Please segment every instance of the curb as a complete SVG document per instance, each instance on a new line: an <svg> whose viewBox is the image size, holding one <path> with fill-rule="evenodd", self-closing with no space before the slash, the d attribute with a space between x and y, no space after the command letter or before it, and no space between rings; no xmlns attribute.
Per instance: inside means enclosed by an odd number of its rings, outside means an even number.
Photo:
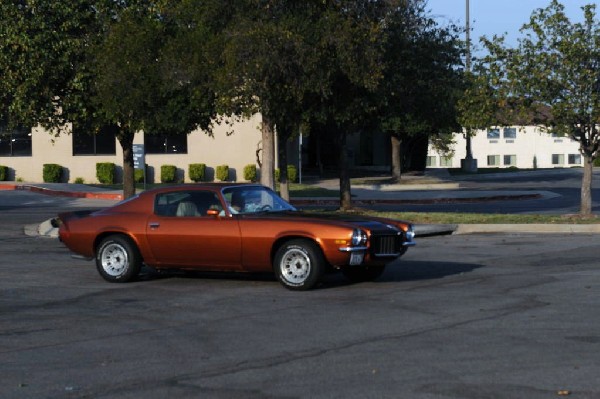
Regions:
<svg viewBox="0 0 600 399"><path fill-rule="evenodd" d="M0 190L13 190L18 191L20 190L34 192L46 195L53 196L76 198L99 199L112 200L116 200L118 201L123 199L123 195L115 193L106 193L78 192L58 190L50 189L29 185L0 184Z"/></svg>

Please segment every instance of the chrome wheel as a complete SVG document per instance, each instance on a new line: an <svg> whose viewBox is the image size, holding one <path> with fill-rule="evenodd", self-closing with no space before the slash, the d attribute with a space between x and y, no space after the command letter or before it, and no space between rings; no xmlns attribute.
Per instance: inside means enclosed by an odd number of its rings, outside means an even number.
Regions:
<svg viewBox="0 0 600 399"><path fill-rule="evenodd" d="M319 283L325 269L325 261L321 249L312 241L305 239L294 239L283 244L277 251L274 258L274 271L279 281L287 288L293 290L307 290L312 288Z"/></svg>
<svg viewBox="0 0 600 399"><path fill-rule="evenodd" d="M303 283L307 278L311 270L311 261L307 252L301 248L289 248L283 255L280 264L280 268L281 276L288 282L293 285L298 285Z"/></svg>
<svg viewBox="0 0 600 399"><path fill-rule="evenodd" d="M135 279L140 272L142 260L138 249L135 244L129 237L122 235L112 235L103 239L97 247L96 256L96 266L98 271L103 278L110 282L126 282Z"/></svg>
<svg viewBox="0 0 600 399"><path fill-rule="evenodd" d="M107 274L114 277L121 275L125 271L127 270L129 263L129 258L126 249L122 245L115 243L111 243L102 248L100 256L100 260L102 267Z"/></svg>

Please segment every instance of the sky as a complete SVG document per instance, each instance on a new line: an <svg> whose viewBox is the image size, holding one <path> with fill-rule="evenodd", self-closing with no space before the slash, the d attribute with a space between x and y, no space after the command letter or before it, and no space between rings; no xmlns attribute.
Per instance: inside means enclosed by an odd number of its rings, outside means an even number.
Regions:
<svg viewBox="0 0 600 399"><path fill-rule="evenodd" d="M499 35L506 33L506 44L510 46L516 46L517 40L521 35L519 31L523 24L527 23L533 11L540 8L546 8L552 0L469 0L471 27L471 41L474 46L478 46L479 38L484 35L491 39L495 33ZM453 22L458 25L464 26L466 21L466 0L428 0L427 8L440 25L445 25L449 22ZM600 13L600 2L596 0L562 0L567 16L574 22L583 22L582 6L589 4L596 4L597 17Z"/></svg>

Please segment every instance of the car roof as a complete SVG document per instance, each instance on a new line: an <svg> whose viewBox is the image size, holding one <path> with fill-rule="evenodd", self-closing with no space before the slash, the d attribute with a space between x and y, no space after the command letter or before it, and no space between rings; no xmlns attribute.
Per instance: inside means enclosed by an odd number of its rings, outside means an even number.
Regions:
<svg viewBox="0 0 600 399"><path fill-rule="evenodd" d="M255 183L239 183L235 182L231 183L219 183L209 182L207 183L201 183L187 184L164 186L156 188L150 189L139 194L142 195L153 195L165 192L199 190L207 190L216 192L220 192L222 189L230 187L266 187L262 185Z"/></svg>

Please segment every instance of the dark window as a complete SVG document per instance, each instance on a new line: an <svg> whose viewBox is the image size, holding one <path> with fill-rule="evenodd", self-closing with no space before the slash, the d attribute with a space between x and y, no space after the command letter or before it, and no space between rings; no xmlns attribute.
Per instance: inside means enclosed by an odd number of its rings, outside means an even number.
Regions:
<svg viewBox="0 0 600 399"><path fill-rule="evenodd" d="M504 128L503 130L503 134L505 139L516 139L517 133L517 132L516 128Z"/></svg>
<svg viewBox="0 0 600 399"><path fill-rule="evenodd" d="M94 134L75 127L74 126L72 135L73 145L73 155L116 155L116 127L112 126L102 128L97 134Z"/></svg>
<svg viewBox="0 0 600 399"><path fill-rule="evenodd" d="M569 154L568 157L568 162L570 165L574 165L575 164L580 165L581 163L581 155L579 154Z"/></svg>
<svg viewBox="0 0 600 399"><path fill-rule="evenodd" d="M498 129L491 129L487 131L487 138L490 139L499 139L500 137L500 130Z"/></svg>
<svg viewBox="0 0 600 399"><path fill-rule="evenodd" d="M149 154L163 154L167 153L172 154L187 154L188 149L187 146L187 135L170 136L158 134L146 134L145 132L144 136L145 152Z"/></svg>
<svg viewBox="0 0 600 399"><path fill-rule="evenodd" d="M0 156L32 156L32 134L30 129L20 126L13 129L8 129L5 124L0 122Z"/></svg>
<svg viewBox="0 0 600 399"><path fill-rule="evenodd" d="M180 191L158 194L155 201L155 214L161 216L176 216L180 217L201 216L206 216L208 210L223 211L219 198L215 193L207 191L199 191Z"/></svg>

